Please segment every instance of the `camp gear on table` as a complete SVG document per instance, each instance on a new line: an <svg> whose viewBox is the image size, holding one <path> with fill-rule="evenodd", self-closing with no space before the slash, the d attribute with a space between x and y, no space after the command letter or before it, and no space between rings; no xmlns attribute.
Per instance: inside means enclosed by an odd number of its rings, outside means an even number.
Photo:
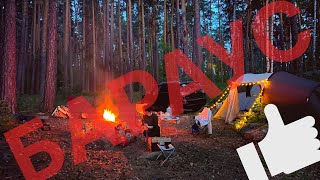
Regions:
<svg viewBox="0 0 320 180"><path fill-rule="evenodd" d="M172 142L171 138L165 137L149 137L148 140L148 150L151 152L160 151L160 150L157 145L158 144L164 145L168 145L172 143Z"/></svg>

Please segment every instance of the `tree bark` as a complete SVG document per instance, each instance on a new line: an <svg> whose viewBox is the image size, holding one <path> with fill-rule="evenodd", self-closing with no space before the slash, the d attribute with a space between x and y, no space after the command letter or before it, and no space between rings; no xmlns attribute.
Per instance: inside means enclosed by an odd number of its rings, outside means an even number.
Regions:
<svg viewBox="0 0 320 180"><path fill-rule="evenodd" d="M133 40L132 17L132 0L128 0L127 3L127 12L128 16L127 25L128 36L127 43L129 45L128 48L128 58L129 70L130 72L133 71L134 67L133 47ZM129 87L129 95L132 102L133 100L133 84L130 84Z"/></svg>
<svg viewBox="0 0 320 180"><path fill-rule="evenodd" d="M222 28L222 24L221 20L222 21L221 17L220 0L218 0L218 13L219 29L219 41L221 46L224 46L224 42ZM220 74L221 82L225 81L224 80L224 65L221 59L220 61Z"/></svg>
<svg viewBox="0 0 320 180"><path fill-rule="evenodd" d="M110 71L111 70L109 65L110 55L110 36L109 37L110 29L110 23L109 25L110 19L110 13L109 8L110 4L109 0L104 0L103 3L103 28L104 50L104 63L107 70L108 71Z"/></svg>
<svg viewBox="0 0 320 180"><path fill-rule="evenodd" d="M167 37L167 2L168 1L164 0L164 24L163 31L164 45L164 53L166 53L166 49Z"/></svg>
<svg viewBox="0 0 320 180"><path fill-rule="evenodd" d="M37 59L37 52L36 47L37 37L36 39L37 33L36 29L37 27L37 0L36 0L32 3L34 3L33 10L33 24L32 31L33 29L32 38L33 38L32 43L32 58L31 67L32 71L31 76L31 81L29 89L31 94L34 94L35 82L35 69L36 63L35 63Z"/></svg>
<svg viewBox="0 0 320 180"><path fill-rule="evenodd" d="M114 0L111 0L110 18L110 49L109 54L110 52L110 58L109 56L110 60L109 60L110 62L110 66L113 71L114 67L114 51L113 53L114 47ZM110 72L112 72L111 70Z"/></svg>
<svg viewBox="0 0 320 180"><path fill-rule="evenodd" d="M176 19L177 19L176 23L176 27L177 37L176 36L177 42L177 48L180 49L180 38L181 40L180 33L180 28L181 30L180 26L181 28L180 23L180 10L179 12L180 7L179 9L180 1L178 0L176 2Z"/></svg>
<svg viewBox="0 0 320 180"><path fill-rule="evenodd" d="M195 60L197 65L201 70L202 68L203 58L201 48L196 42L197 39L201 37L201 32L200 15L200 7L199 0L195 0L194 3L194 11L195 15L194 20L194 29L195 27L194 34L195 32L194 36L195 40L194 38L195 55Z"/></svg>
<svg viewBox="0 0 320 180"><path fill-rule="evenodd" d="M46 83L45 92L44 105L44 109L46 112L50 112L53 110L56 91L56 84L57 64L57 13L57 4L56 0L50 0L49 9L49 29L48 36L49 34L48 49L48 59L47 64Z"/></svg>
<svg viewBox="0 0 320 180"><path fill-rule="evenodd" d="M40 90L41 100L43 104L44 102L45 88L46 82L46 78L47 52L47 42L48 24L48 18L49 4L49 0L44 0L44 4L43 19L42 31L41 48L41 70L40 79L41 79ZM43 106L44 105L40 106L43 107Z"/></svg>
<svg viewBox="0 0 320 180"><path fill-rule="evenodd" d="M21 28L21 38L20 45L21 45L18 62L17 83L17 89L18 93L22 94L24 93L25 85L25 73L28 56L27 48L28 44L28 11L29 1L27 0L23 0L23 8Z"/></svg>
<svg viewBox="0 0 320 180"><path fill-rule="evenodd" d="M84 0L82 2L82 15L83 19L82 26L82 56L81 71L81 75L82 91L88 92L89 91L87 85L87 74L88 68L87 70L88 64L88 62L86 52L87 46L86 41L87 37L86 39L87 33L86 35L87 22L86 5L86 1Z"/></svg>
<svg viewBox="0 0 320 180"><path fill-rule="evenodd" d="M170 24L171 28L170 26L171 40L171 50L174 50L175 49L174 34L173 21L174 23L174 0L172 0L171 3L171 26Z"/></svg>
<svg viewBox="0 0 320 180"><path fill-rule="evenodd" d="M15 0L7 0L5 3L5 26L4 49L4 70L3 74L4 80L4 99L8 104L11 112L15 114L17 106L16 101L16 9Z"/></svg>
<svg viewBox="0 0 320 180"><path fill-rule="evenodd" d="M4 77L3 78L4 65L4 61L3 56L4 48L3 50L4 45L4 41L0 41L0 73L0 99L3 99L4 81L3 83ZM0 2L0 39L4 39L4 7L4 1L2 0Z"/></svg>
<svg viewBox="0 0 320 180"><path fill-rule="evenodd" d="M92 3L92 31L93 47L93 68L92 66L93 73L93 92L96 92L97 90L97 80L96 63L96 33L95 16L95 4L93 0Z"/></svg>
<svg viewBox="0 0 320 180"><path fill-rule="evenodd" d="M69 71L71 67L69 67L69 55L70 37L70 30L69 26L70 16L70 0L66 0L65 3L65 9L64 26L64 30L63 43L64 41L63 50L63 57L64 77L65 95L67 95L70 93L69 86L70 88Z"/></svg>
<svg viewBox="0 0 320 180"><path fill-rule="evenodd" d="M186 0L181 0L182 6L182 17L183 33L183 51L187 56L188 54L188 31L187 27L186 12Z"/></svg>
<svg viewBox="0 0 320 180"><path fill-rule="evenodd" d="M317 42L317 0L314 0L314 10L313 25L313 49L312 53L313 57L313 63L312 70L315 71L317 66L315 65L317 64L316 57L316 52L317 46L316 48Z"/></svg>
<svg viewBox="0 0 320 180"><path fill-rule="evenodd" d="M124 66L123 68L124 64L123 61L124 57L123 59L122 41L122 22L121 5L121 0L118 0L118 10L117 8L118 14L117 12L118 16L118 28L119 32L117 33L119 33L118 38L119 54L119 62L120 70L120 74L124 73Z"/></svg>
<svg viewBox="0 0 320 180"><path fill-rule="evenodd" d="M154 66L155 78L158 82L159 78L159 68L160 64L159 62L158 45L158 36L157 34L158 30L157 26L158 27L157 19L158 15L158 11L157 0L153 0L153 8L152 13L153 13L152 17L153 33L153 37L154 41L153 46L153 56Z"/></svg>

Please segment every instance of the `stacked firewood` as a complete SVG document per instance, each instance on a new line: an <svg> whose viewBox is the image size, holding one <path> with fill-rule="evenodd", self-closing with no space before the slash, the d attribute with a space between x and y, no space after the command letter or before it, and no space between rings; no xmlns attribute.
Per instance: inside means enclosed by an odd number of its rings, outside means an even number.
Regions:
<svg viewBox="0 0 320 180"><path fill-rule="evenodd" d="M58 118L62 118L66 119L71 117L71 115L70 115L68 107L64 106L57 106L57 107L52 114L52 116Z"/></svg>

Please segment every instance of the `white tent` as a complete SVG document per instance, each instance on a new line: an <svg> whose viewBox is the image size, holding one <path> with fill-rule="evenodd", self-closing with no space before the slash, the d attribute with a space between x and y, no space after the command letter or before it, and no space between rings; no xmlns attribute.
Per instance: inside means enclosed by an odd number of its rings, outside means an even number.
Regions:
<svg viewBox="0 0 320 180"><path fill-rule="evenodd" d="M229 91L229 94L225 101L224 101L222 106L219 110L215 115L214 118L219 119L224 119L226 123L229 123L233 121L237 116L241 110L247 110L251 108L253 103L260 93L260 92L263 88L265 84L265 80L269 79L269 77L274 73L267 73L263 74L246 74L239 78L233 85L235 87L231 87ZM239 92L237 87L245 85L251 87L250 91L250 95L248 98L246 92Z"/></svg>

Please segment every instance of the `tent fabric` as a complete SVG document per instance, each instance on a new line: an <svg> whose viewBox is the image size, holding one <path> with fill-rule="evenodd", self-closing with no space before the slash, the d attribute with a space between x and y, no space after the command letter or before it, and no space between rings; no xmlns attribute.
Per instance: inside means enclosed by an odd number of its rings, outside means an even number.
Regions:
<svg viewBox="0 0 320 180"><path fill-rule="evenodd" d="M240 110L240 107L238 97L238 92L237 88L231 88L229 95L225 101L224 102L222 106L219 110L214 117L216 119L224 119L226 123L230 123L231 122L235 119L238 114Z"/></svg>
<svg viewBox="0 0 320 180"><path fill-rule="evenodd" d="M266 85L262 83L260 88L253 86L250 91L251 97L247 97L245 92L238 92L238 88L232 88L229 93L229 95L224 102L222 106L213 118L220 119L224 119L226 123L231 123L237 116L241 110L246 110L251 108L253 103L261 89L264 88L263 97L264 102L268 104L271 103L277 105L281 114L285 120L285 123L289 123L309 115L315 117L316 121L316 127L320 132L320 83L304 79L285 72L279 72L275 73L255 74L246 74L237 80L240 84L247 83L254 83L268 79L268 83Z"/></svg>
<svg viewBox="0 0 320 180"><path fill-rule="evenodd" d="M251 97L246 97L246 93L239 93L237 88L231 88L229 95L224 102L222 106L219 110L214 117L214 118L219 119L224 119L226 123L230 123L236 118L240 111L241 110L249 109L252 105L254 103L256 94L259 94L261 89L260 87L255 86L251 89L250 94L251 92ZM271 73L266 73L262 74L246 74L236 80L237 84L250 83L256 83L267 79L273 74ZM264 86L264 83L260 85Z"/></svg>
<svg viewBox="0 0 320 180"><path fill-rule="evenodd" d="M274 73L264 73L262 74L245 74L236 80L236 82L245 83L253 83L261 81L268 79L269 79L269 77Z"/></svg>
<svg viewBox="0 0 320 180"><path fill-rule="evenodd" d="M245 92L242 92L238 94L239 102L240 106L240 110L242 111L245 110L249 110L252 106L256 99L260 93L261 89L260 85L255 85L251 88L250 92L250 96L248 98Z"/></svg>
<svg viewBox="0 0 320 180"><path fill-rule="evenodd" d="M293 75L286 72L278 72L271 76L269 80L270 81L270 85L264 90L264 99L266 103L275 103L280 105L282 104L286 105L291 104L291 105L298 104L302 104L307 102L311 94L316 88L320 86L320 83L304 79Z"/></svg>

